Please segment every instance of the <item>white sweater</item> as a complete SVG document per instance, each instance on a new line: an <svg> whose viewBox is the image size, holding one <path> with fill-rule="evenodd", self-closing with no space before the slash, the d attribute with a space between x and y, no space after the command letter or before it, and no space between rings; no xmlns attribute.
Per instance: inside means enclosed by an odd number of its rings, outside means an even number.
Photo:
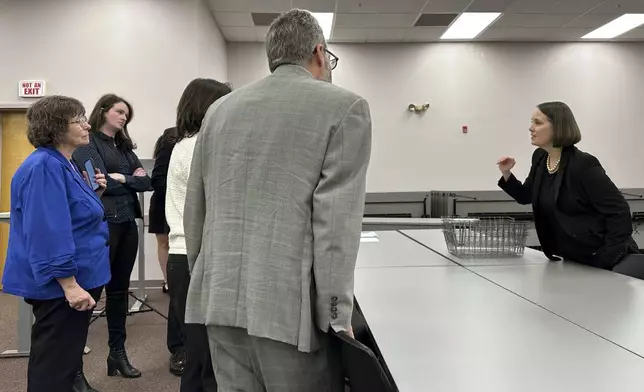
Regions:
<svg viewBox="0 0 644 392"><path fill-rule="evenodd" d="M194 136L189 138L185 138L175 145L169 163L167 178L166 198L165 207L166 220L170 229L169 238L169 253L172 254L186 255L185 235L183 223L184 208L186 195L187 181L189 176L194 149L197 137Z"/></svg>

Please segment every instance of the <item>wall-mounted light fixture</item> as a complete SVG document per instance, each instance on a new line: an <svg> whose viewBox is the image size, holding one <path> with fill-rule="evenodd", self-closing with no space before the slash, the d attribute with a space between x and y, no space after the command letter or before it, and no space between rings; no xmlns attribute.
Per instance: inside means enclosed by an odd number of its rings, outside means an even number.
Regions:
<svg viewBox="0 0 644 392"><path fill-rule="evenodd" d="M425 111L429 108L430 105L427 103L420 105L411 104L408 106L408 110L417 113L421 113Z"/></svg>

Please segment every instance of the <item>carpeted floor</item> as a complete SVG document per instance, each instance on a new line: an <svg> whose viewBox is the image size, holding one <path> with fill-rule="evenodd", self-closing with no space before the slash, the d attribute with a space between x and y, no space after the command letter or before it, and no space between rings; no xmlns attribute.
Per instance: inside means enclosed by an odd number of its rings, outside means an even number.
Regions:
<svg viewBox="0 0 644 392"><path fill-rule="evenodd" d="M84 356L85 372L92 386L102 392L177 392L179 388L179 378L169 373L168 368L169 354L166 345L166 320L153 312L128 316L128 339L126 345L131 363L143 372L140 379L127 380L120 377L110 377L106 376L107 338L106 318L100 318L90 326L88 344L91 352ZM16 327L18 311L18 298L0 293L0 352L15 348L17 337ZM9 359L0 357L0 392L23 392L27 390L26 377L28 358ZM150 304L160 310L163 314L167 314L168 296L159 290L152 290L147 291Z"/></svg>

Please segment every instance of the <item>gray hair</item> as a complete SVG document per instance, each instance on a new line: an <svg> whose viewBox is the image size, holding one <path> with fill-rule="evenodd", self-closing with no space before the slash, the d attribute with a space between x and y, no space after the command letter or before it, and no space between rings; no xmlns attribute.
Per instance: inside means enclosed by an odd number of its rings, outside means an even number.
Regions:
<svg viewBox="0 0 644 392"><path fill-rule="evenodd" d="M305 66L312 56L315 48L318 44L322 44L326 46L326 41L324 37L323 31L316 19L309 11L298 9L294 9L281 15L272 22L266 37L266 51L268 59L270 72L274 72L279 65L289 64Z"/></svg>

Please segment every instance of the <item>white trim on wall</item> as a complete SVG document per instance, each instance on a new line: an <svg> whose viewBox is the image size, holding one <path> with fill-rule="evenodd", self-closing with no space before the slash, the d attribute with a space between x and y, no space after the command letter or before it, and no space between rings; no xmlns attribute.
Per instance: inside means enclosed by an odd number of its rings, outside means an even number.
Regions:
<svg viewBox="0 0 644 392"><path fill-rule="evenodd" d="M34 101L19 101L17 102L0 102L0 110L4 110L23 109L28 109Z"/></svg>

